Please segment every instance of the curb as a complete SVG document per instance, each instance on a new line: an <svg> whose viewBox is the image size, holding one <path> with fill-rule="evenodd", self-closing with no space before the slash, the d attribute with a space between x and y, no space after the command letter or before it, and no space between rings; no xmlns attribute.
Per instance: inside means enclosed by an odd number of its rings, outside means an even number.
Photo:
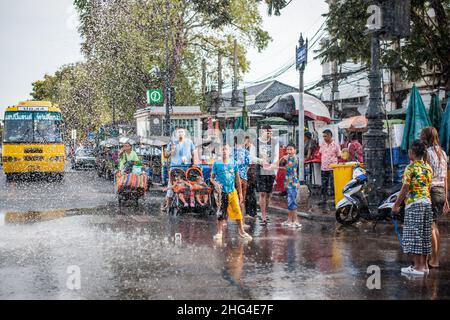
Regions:
<svg viewBox="0 0 450 320"><path fill-rule="evenodd" d="M334 215L319 215L303 212L298 212L297 214L299 217L313 221L326 222L336 222ZM269 209L276 213L281 214L286 214L290 211L289 210L282 208L271 206L269 206Z"/></svg>
<svg viewBox="0 0 450 320"><path fill-rule="evenodd" d="M314 214L303 212L298 212L297 215L302 218L312 221L325 222L336 222L336 218L335 218L334 214L327 215L319 214ZM282 208L271 206L269 206L269 209L273 212L279 214L287 214L289 210ZM438 225L443 226L450 226L450 219L442 219L438 221ZM393 224L389 221L379 221L378 224L386 224L390 225Z"/></svg>

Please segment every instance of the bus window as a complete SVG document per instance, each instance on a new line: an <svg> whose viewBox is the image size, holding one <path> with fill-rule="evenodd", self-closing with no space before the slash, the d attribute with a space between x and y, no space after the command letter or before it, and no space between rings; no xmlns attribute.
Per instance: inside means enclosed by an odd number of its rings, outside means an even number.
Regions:
<svg viewBox="0 0 450 320"><path fill-rule="evenodd" d="M6 112L5 115L4 138L4 142L8 143L23 142L31 142L33 139L33 125L32 114L28 112Z"/></svg>
<svg viewBox="0 0 450 320"><path fill-rule="evenodd" d="M57 142L61 142L61 136L60 123L61 118L59 113L41 112L34 112L34 142L43 143L47 142L52 143Z"/></svg>

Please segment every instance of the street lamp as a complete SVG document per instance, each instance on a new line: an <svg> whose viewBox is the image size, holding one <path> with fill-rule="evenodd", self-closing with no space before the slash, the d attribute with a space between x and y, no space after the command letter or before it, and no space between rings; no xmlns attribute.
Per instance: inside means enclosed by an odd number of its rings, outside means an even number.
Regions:
<svg viewBox="0 0 450 320"><path fill-rule="evenodd" d="M165 62L166 66L165 75L165 82L164 99L166 112L165 117L165 126L164 130L165 136L170 136L171 132L171 127L170 118L171 108L170 104L171 100L170 95L171 95L170 82L170 78L169 55L169 0L166 0L165 3Z"/></svg>
<svg viewBox="0 0 450 320"><path fill-rule="evenodd" d="M370 188L369 197L369 205L372 207L379 205L379 198L378 191L383 187L384 179L385 139L386 135L383 131L383 121L381 89L381 77L379 65L380 37L388 38L392 37L401 38L409 35L410 29L410 11L411 5L410 0L399 1L391 0L370 0L372 1L365 1L369 4L367 12L371 15L367 22L368 33L371 37L371 68L369 76L370 88L369 103L366 115L368 122L368 131L363 135L364 155L365 164L369 174L369 184Z"/></svg>
<svg viewBox="0 0 450 320"><path fill-rule="evenodd" d="M304 93L304 72L306 67L308 55L308 39L306 39L306 44L301 33L299 40L299 45L296 49L296 66L299 71L299 102L298 119L299 125L298 129L299 145L299 169L298 171L300 187L298 193L299 191L299 198L302 202L306 200L309 196L309 191L306 185L305 186L304 165L305 160L304 157L304 101L303 97Z"/></svg>

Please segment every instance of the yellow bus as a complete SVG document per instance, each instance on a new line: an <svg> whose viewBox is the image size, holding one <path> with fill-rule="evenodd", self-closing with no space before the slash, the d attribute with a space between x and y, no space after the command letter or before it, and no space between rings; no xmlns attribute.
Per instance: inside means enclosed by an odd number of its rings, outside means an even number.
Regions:
<svg viewBox="0 0 450 320"><path fill-rule="evenodd" d="M62 180L64 175L65 157L65 149L62 138L61 127L61 110L50 102L44 101L28 101L21 102L16 106L9 107L5 110L4 121L3 144L3 169L8 181L12 180L16 175L23 174L40 174L51 175L57 178L57 180Z"/></svg>

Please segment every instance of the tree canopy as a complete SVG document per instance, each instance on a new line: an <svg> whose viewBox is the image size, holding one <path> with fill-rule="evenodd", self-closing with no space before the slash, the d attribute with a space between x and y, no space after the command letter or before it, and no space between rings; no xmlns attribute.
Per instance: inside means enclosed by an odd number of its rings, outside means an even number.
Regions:
<svg viewBox="0 0 450 320"><path fill-rule="evenodd" d="M164 73L166 69L164 40L165 28L169 28L169 44L170 86L174 89L176 105L198 105L201 101L201 88L202 60L205 59L209 70L216 70L218 52L224 57L223 76L225 81L231 77L234 38L238 40L238 69L241 74L247 71L250 64L246 57L247 49L253 47L263 51L271 39L269 35L262 27L263 20L258 7L261 0L170 0L166 20L165 0L75 0L74 3L80 15L79 31L83 40L81 49L86 61L74 65L64 66L54 75L46 75L43 80L34 82L32 95L35 100L46 98L72 111L74 124L90 127L96 125L100 121L111 121L113 107L116 112L117 119L132 121L135 110L146 106L146 89L161 87L164 91ZM278 14L286 1L267 1L269 14Z"/></svg>
<svg viewBox="0 0 450 320"><path fill-rule="evenodd" d="M381 60L385 67L402 76L405 80L416 81L430 76L434 83L429 83L433 88L444 87L446 91L450 93L450 0L411 0L411 35L406 39L389 41L381 48ZM367 12L367 2L363 0L347 0L333 2L327 15L326 29L330 37L324 41L318 57L325 61L337 61L341 63L351 60L366 63L370 63L370 37L365 33L367 20L369 16Z"/></svg>

